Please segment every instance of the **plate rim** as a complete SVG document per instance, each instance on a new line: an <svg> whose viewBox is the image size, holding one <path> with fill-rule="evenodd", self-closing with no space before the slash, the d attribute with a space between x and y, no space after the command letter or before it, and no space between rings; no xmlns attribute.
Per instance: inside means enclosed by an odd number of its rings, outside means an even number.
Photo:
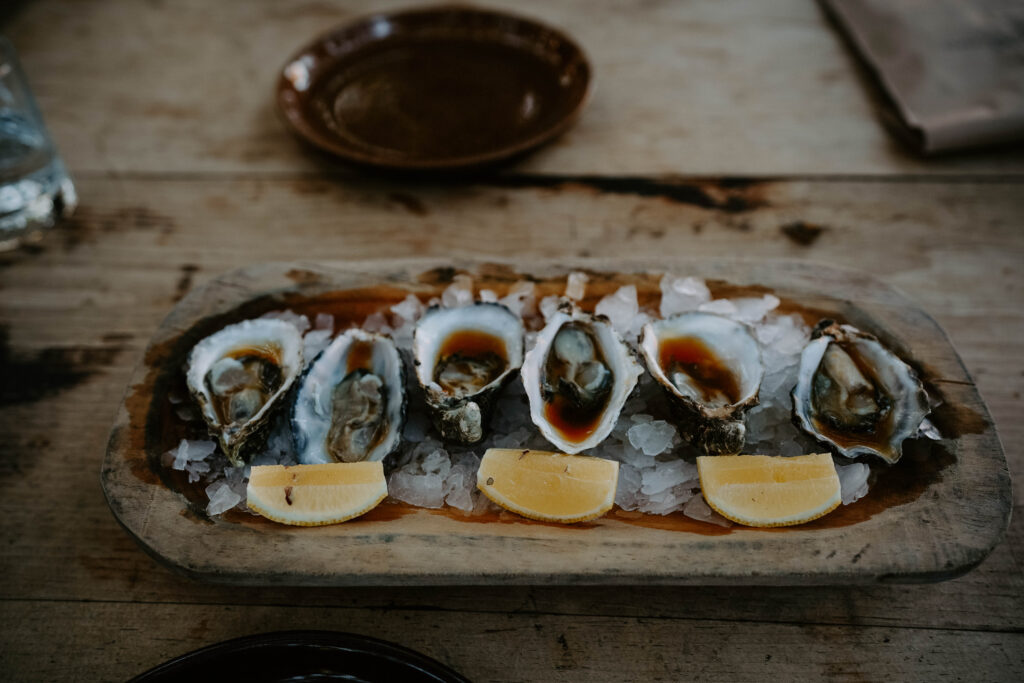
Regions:
<svg viewBox="0 0 1024 683"><path fill-rule="evenodd" d="M433 171L451 172L491 166L524 154L558 138L576 123L593 96L594 82L592 62L580 43L565 31L540 20L516 13L466 4L448 3L434 6L406 8L365 14L339 24L319 35L291 54L278 71L273 94L276 112L287 128L295 137L321 151L355 164L384 170L417 172ZM404 16L437 14L441 15L452 12L469 13L523 23L557 36L560 42L571 47L584 70L582 92L568 113L555 121L552 125L528 138L492 151L454 157L395 161L382 158L339 143L333 138L322 135L306 122L305 117L285 101L286 93L294 93L295 89L286 74L287 68L301 57L338 33L378 21Z"/></svg>
<svg viewBox="0 0 1024 683"><path fill-rule="evenodd" d="M298 629L252 634L218 642L195 649L172 658L132 678L129 683L161 683L165 681L180 680L179 676L189 673L192 667L199 666L223 654L236 653L259 647L275 646L328 648L354 651L375 656L382 656L386 653L392 659L414 666L431 675L440 683L469 683L469 680L443 663L420 652L396 643L356 633L314 629Z"/></svg>

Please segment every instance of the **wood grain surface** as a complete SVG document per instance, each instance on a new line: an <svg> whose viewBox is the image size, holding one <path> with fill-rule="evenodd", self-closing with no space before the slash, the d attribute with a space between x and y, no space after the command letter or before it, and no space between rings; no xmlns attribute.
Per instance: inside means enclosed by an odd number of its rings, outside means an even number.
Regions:
<svg viewBox="0 0 1024 683"><path fill-rule="evenodd" d="M366 177L299 146L275 119L269 97L276 70L294 48L345 17L397 3L158 2L39 0L0 6L4 32L16 44L46 117L77 181L82 203L74 218L34 245L0 257L0 677L6 680L123 680L176 654L240 635L289 628L333 628L389 639L436 657L477 681L764 680L1021 680L1024 676L1024 500L1018 486L1008 536L978 568L953 581L921 586L753 587L420 587L331 589L219 586L186 579L149 558L117 523L104 501L98 477L110 427L144 347L172 306L194 288L229 270L264 261L419 257L524 259L590 257L791 259L857 268L902 291L946 330L992 415L1014 479L1024 476L1022 393L1024 389L1024 155L1018 147L923 161L889 140L874 117L871 92L815 3L798 1L522 3L518 9L577 36L595 64L596 95L577 126L559 141L498 175L446 182Z"/></svg>

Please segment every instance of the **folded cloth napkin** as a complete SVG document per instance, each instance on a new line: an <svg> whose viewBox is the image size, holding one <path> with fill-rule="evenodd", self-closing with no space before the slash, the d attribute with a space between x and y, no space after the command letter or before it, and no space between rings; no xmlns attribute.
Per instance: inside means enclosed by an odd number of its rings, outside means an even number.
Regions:
<svg viewBox="0 0 1024 683"><path fill-rule="evenodd" d="M820 0L822 4L879 81L887 97L889 110L883 112L883 120L897 133L925 154L1024 140L1024 3L1020 0Z"/></svg>

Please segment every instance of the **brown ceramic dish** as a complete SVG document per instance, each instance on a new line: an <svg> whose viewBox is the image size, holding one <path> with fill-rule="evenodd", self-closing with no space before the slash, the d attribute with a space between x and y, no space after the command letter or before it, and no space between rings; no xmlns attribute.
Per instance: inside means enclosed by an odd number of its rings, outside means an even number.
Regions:
<svg viewBox="0 0 1024 683"><path fill-rule="evenodd" d="M501 13L467 7L447 6L375 15L335 29L299 51L286 64L276 85L276 99L281 114L296 134L318 147L353 162L401 170L443 170L485 165L518 155L554 138L573 124L588 97L591 68L580 47L563 33L535 22Z"/></svg>

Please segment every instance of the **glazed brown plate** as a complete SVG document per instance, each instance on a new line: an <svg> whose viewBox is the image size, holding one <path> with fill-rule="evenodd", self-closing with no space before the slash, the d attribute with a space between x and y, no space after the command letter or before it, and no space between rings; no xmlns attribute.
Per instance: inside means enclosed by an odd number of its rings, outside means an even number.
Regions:
<svg viewBox="0 0 1024 683"><path fill-rule="evenodd" d="M457 169L488 164L518 155L558 136L574 122L588 97L591 68L580 47L565 34L527 19L470 7L448 6L375 15L335 29L299 51L285 65L276 86L276 101L284 119L297 135L318 147L353 162L401 170Z"/></svg>

